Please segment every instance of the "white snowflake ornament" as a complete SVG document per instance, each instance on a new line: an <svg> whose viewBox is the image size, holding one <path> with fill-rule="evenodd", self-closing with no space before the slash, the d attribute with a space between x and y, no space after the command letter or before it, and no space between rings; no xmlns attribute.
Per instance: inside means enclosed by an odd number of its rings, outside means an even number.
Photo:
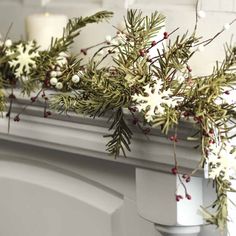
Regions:
<svg viewBox="0 0 236 236"><path fill-rule="evenodd" d="M24 75L30 73L30 69L35 67L36 65L36 63L34 59L39 56L38 52L31 52L34 48L34 44L32 41L25 45L22 44L22 43L16 46L17 47L16 52L18 54L13 60L9 61L9 63L10 67L14 69L14 73L17 78L19 78Z"/></svg>
<svg viewBox="0 0 236 236"><path fill-rule="evenodd" d="M166 106L171 108L176 106L179 99L177 98L172 98L172 93L169 89L162 91L163 89L163 82L154 78L151 80L155 82L153 86L148 85L144 86L144 95L138 94L134 94L132 97L133 101L137 102L136 106L139 112L144 112L145 114L145 118L148 122L152 122L155 117L155 116L162 115L165 113L165 108Z"/></svg>
<svg viewBox="0 0 236 236"><path fill-rule="evenodd" d="M219 145L215 144L211 144L209 147L208 163L210 167L209 170L209 178L215 179L217 177L222 177L223 180L227 180L230 181L231 176L235 174L236 172L236 154L234 150L232 145L228 142L226 142Z"/></svg>

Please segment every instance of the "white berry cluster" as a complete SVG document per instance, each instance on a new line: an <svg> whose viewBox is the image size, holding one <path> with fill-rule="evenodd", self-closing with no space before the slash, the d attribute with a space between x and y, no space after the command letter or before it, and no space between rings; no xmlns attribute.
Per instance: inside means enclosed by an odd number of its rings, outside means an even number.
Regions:
<svg viewBox="0 0 236 236"><path fill-rule="evenodd" d="M54 86L59 90L60 90L64 87L63 86L62 82L59 82L58 80L61 75L61 71L60 70L58 71L51 71L50 76L50 83L53 87Z"/></svg>
<svg viewBox="0 0 236 236"><path fill-rule="evenodd" d="M62 72L68 64L68 59L69 55L63 52L61 52L56 59L56 65L55 65L53 70L50 73L50 83L53 87L54 85L56 89L61 90L63 87L63 83L59 81L61 77L63 74L63 72Z"/></svg>

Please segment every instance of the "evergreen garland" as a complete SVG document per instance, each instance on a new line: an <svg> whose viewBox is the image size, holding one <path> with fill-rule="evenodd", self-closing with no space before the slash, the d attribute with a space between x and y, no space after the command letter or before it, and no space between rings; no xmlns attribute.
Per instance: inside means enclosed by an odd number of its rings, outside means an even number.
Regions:
<svg viewBox="0 0 236 236"><path fill-rule="evenodd" d="M209 165L209 177L213 179L218 197L211 207L215 209L214 213L204 208L206 219L209 223L217 225L221 230L225 227L227 220L227 192L234 191L231 187L231 169L236 167L236 160L235 149L229 142L235 135L231 134L236 125L236 104L225 101L225 96L235 89L236 81L236 48L228 46L225 47L225 60L221 63L217 63L210 75L198 77L192 76L189 60L197 51L201 47L206 46L223 31L221 31L211 38L204 41L197 35L197 24L192 34L187 33L173 40L168 40L178 29L170 33L165 32L162 39L158 42L152 40L163 26L165 17L157 12L148 17L143 15L141 11L129 10L125 22L126 28L122 31L118 31L116 36L109 41L98 45L99 47L88 63L84 63L83 59L71 55L68 51L75 37L79 36L81 28L91 23L97 23L108 19L112 16L111 12L102 11L88 17L71 19L64 31L62 38L52 40L49 50L39 52L37 43L20 41L8 46L5 41L0 48L0 111L5 111L7 100L10 104L7 115L10 120L11 108L15 98L14 89L17 85L26 96L31 96L32 92L38 91L37 95L30 98L33 104L41 94L45 101L45 108L44 117L51 115L47 108L48 103L52 110L64 113L73 112L90 116L94 118L107 115L111 119L110 134L106 136L109 140L107 144L107 151L117 158L121 153L126 157L126 151L130 151L130 146L132 134L124 116L124 109L128 109L137 125L147 134L151 127L160 127L163 133L168 135L170 129L176 130L181 120L191 120L194 127L198 129L197 134L190 139L199 139L199 147L202 157L199 163L199 168ZM149 50L166 42L162 49L156 49L156 56L150 57ZM182 178L175 155L175 165L172 172ZM170 140L176 145L178 135L177 130ZM49 97L45 94L48 89L58 91ZM190 178L197 170L182 177L188 182ZM6 88L11 88L11 95L7 98L4 92ZM109 65L104 66L106 59L113 60ZM85 56L90 47L80 51ZM20 121L20 113L13 120ZM24 53L25 59L23 65L21 57ZM190 200L191 196L186 192L186 198ZM175 200L179 201L182 197L177 195ZM102 56L99 56L104 49L106 53Z"/></svg>

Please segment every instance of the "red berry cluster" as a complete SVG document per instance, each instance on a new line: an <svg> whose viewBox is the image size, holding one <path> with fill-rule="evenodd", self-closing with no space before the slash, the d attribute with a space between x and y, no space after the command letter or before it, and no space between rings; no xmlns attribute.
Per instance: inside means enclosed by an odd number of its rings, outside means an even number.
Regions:
<svg viewBox="0 0 236 236"><path fill-rule="evenodd" d="M36 100L37 98L37 97L31 97L31 99L30 99L33 104Z"/></svg>
<svg viewBox="0 0 236 236"><path fill-rule="evenodd" d="M190 182L191 178L188 174L184 174L182 177L184 180L185 178L186 183Z"/></svg>
<svg viewBox="0 0 236 236"><path fill-rule="evenodd" d="M17 114L14 118L15 123L16 122L19 122L20 120L19 114L18 116Z"/></svg>
<svg viewBox="0 0 236 236"><path fill-rule="evenodd" d="M181 195L177 194L176 193L175 198L178 203L179 201L184 199L185 198ZM186 193L185 196L186 199L191 200L192 198L192 196L190 194Z"/></svg>

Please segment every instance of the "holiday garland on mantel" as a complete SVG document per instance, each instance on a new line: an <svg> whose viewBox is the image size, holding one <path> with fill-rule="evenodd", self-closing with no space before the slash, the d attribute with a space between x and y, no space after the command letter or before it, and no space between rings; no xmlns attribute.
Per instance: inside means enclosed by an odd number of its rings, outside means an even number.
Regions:
<svg viewBox="0 0 236 236"><path fill-rule="evenodd" d="M110 129L113 134L106 136L111 139L107 144L107 151L116 157L130 149L132 133L124 117L124 108L128 108L133 118L133 123L141 128L147 134L150 127L160 127L162 131L176 147L178 141L177 128L180 120L191 120L193 125L198 131L192 139L199 139L199 147L202 157L199 163L199 168L209 167L209 178L213 179L217 194L217 198L212 205L213 210L203 209L206 221L223 229L227 221L227 192L234 191L231 187L231 182L236 166L236 151L229 141L235 136L231 133L235 127L236 105L228 102L225 98L234 88L236 84L236 47L225 46L225 58L222 63L217 63L210 75L196 77L192 76L189 60L197 51L202 50L235 21L225 25L223 29L210 39L204 40L197 36L198 18L203 16L205 12L197 12L196 17L196 22L193 32L178 36L173 40L169 39L172 34L176 33L177 29L169 33L165 32L159 41L153 41L153 37L163 28L164 16L156 12L149 17L143 16L141 11L129 10L125 22L125 29L117 30L117 34L113 37L107 37L106 41L92 47L81 49L80 55L72 56L69 52L69 48L75 38L80 34L80 30L88 24L110 19L112 12L102 11L88 17L71 19L64 31L62 38L52 40L51 47L47 50L41 52L35 42L20 41L13 43L9 39L2 42L0 48L0 76L1 80L0 101L0 108L2 112L8 109L7 115L10 121L12 105L15 99L14 88L20 88L23 94L29 98L32 105L37 99L43 99L45 103L44 118L50 115L47 105L52 109L61 112L73 112L88 115L94 118L109 114L112 121ZM185 198L191 201L191 196L187 191L187 184L196 170L188 174L180 173L175 152L174 155L175 165L171 172L179 177L186 193ZM89 49L99 47L87 63L84 63L83 57ZM148 52L154 47L163 44L162 49L156 49L156 55L152 58ZM171 129L175 131L175 135L169 137L167 132ZM20 121L21 112L14 117L14 121ZM104 66L104 61L108 59L113 61L108 65ZM58 92L48 96L47 91L54 90ZM6 89L10 89L11 93L7 98L5 94ZM176 200L179 201L184 197L176 194ZM32 91L38 95L32 97ZM9 107L5 108L8 101Z"/></svg>

